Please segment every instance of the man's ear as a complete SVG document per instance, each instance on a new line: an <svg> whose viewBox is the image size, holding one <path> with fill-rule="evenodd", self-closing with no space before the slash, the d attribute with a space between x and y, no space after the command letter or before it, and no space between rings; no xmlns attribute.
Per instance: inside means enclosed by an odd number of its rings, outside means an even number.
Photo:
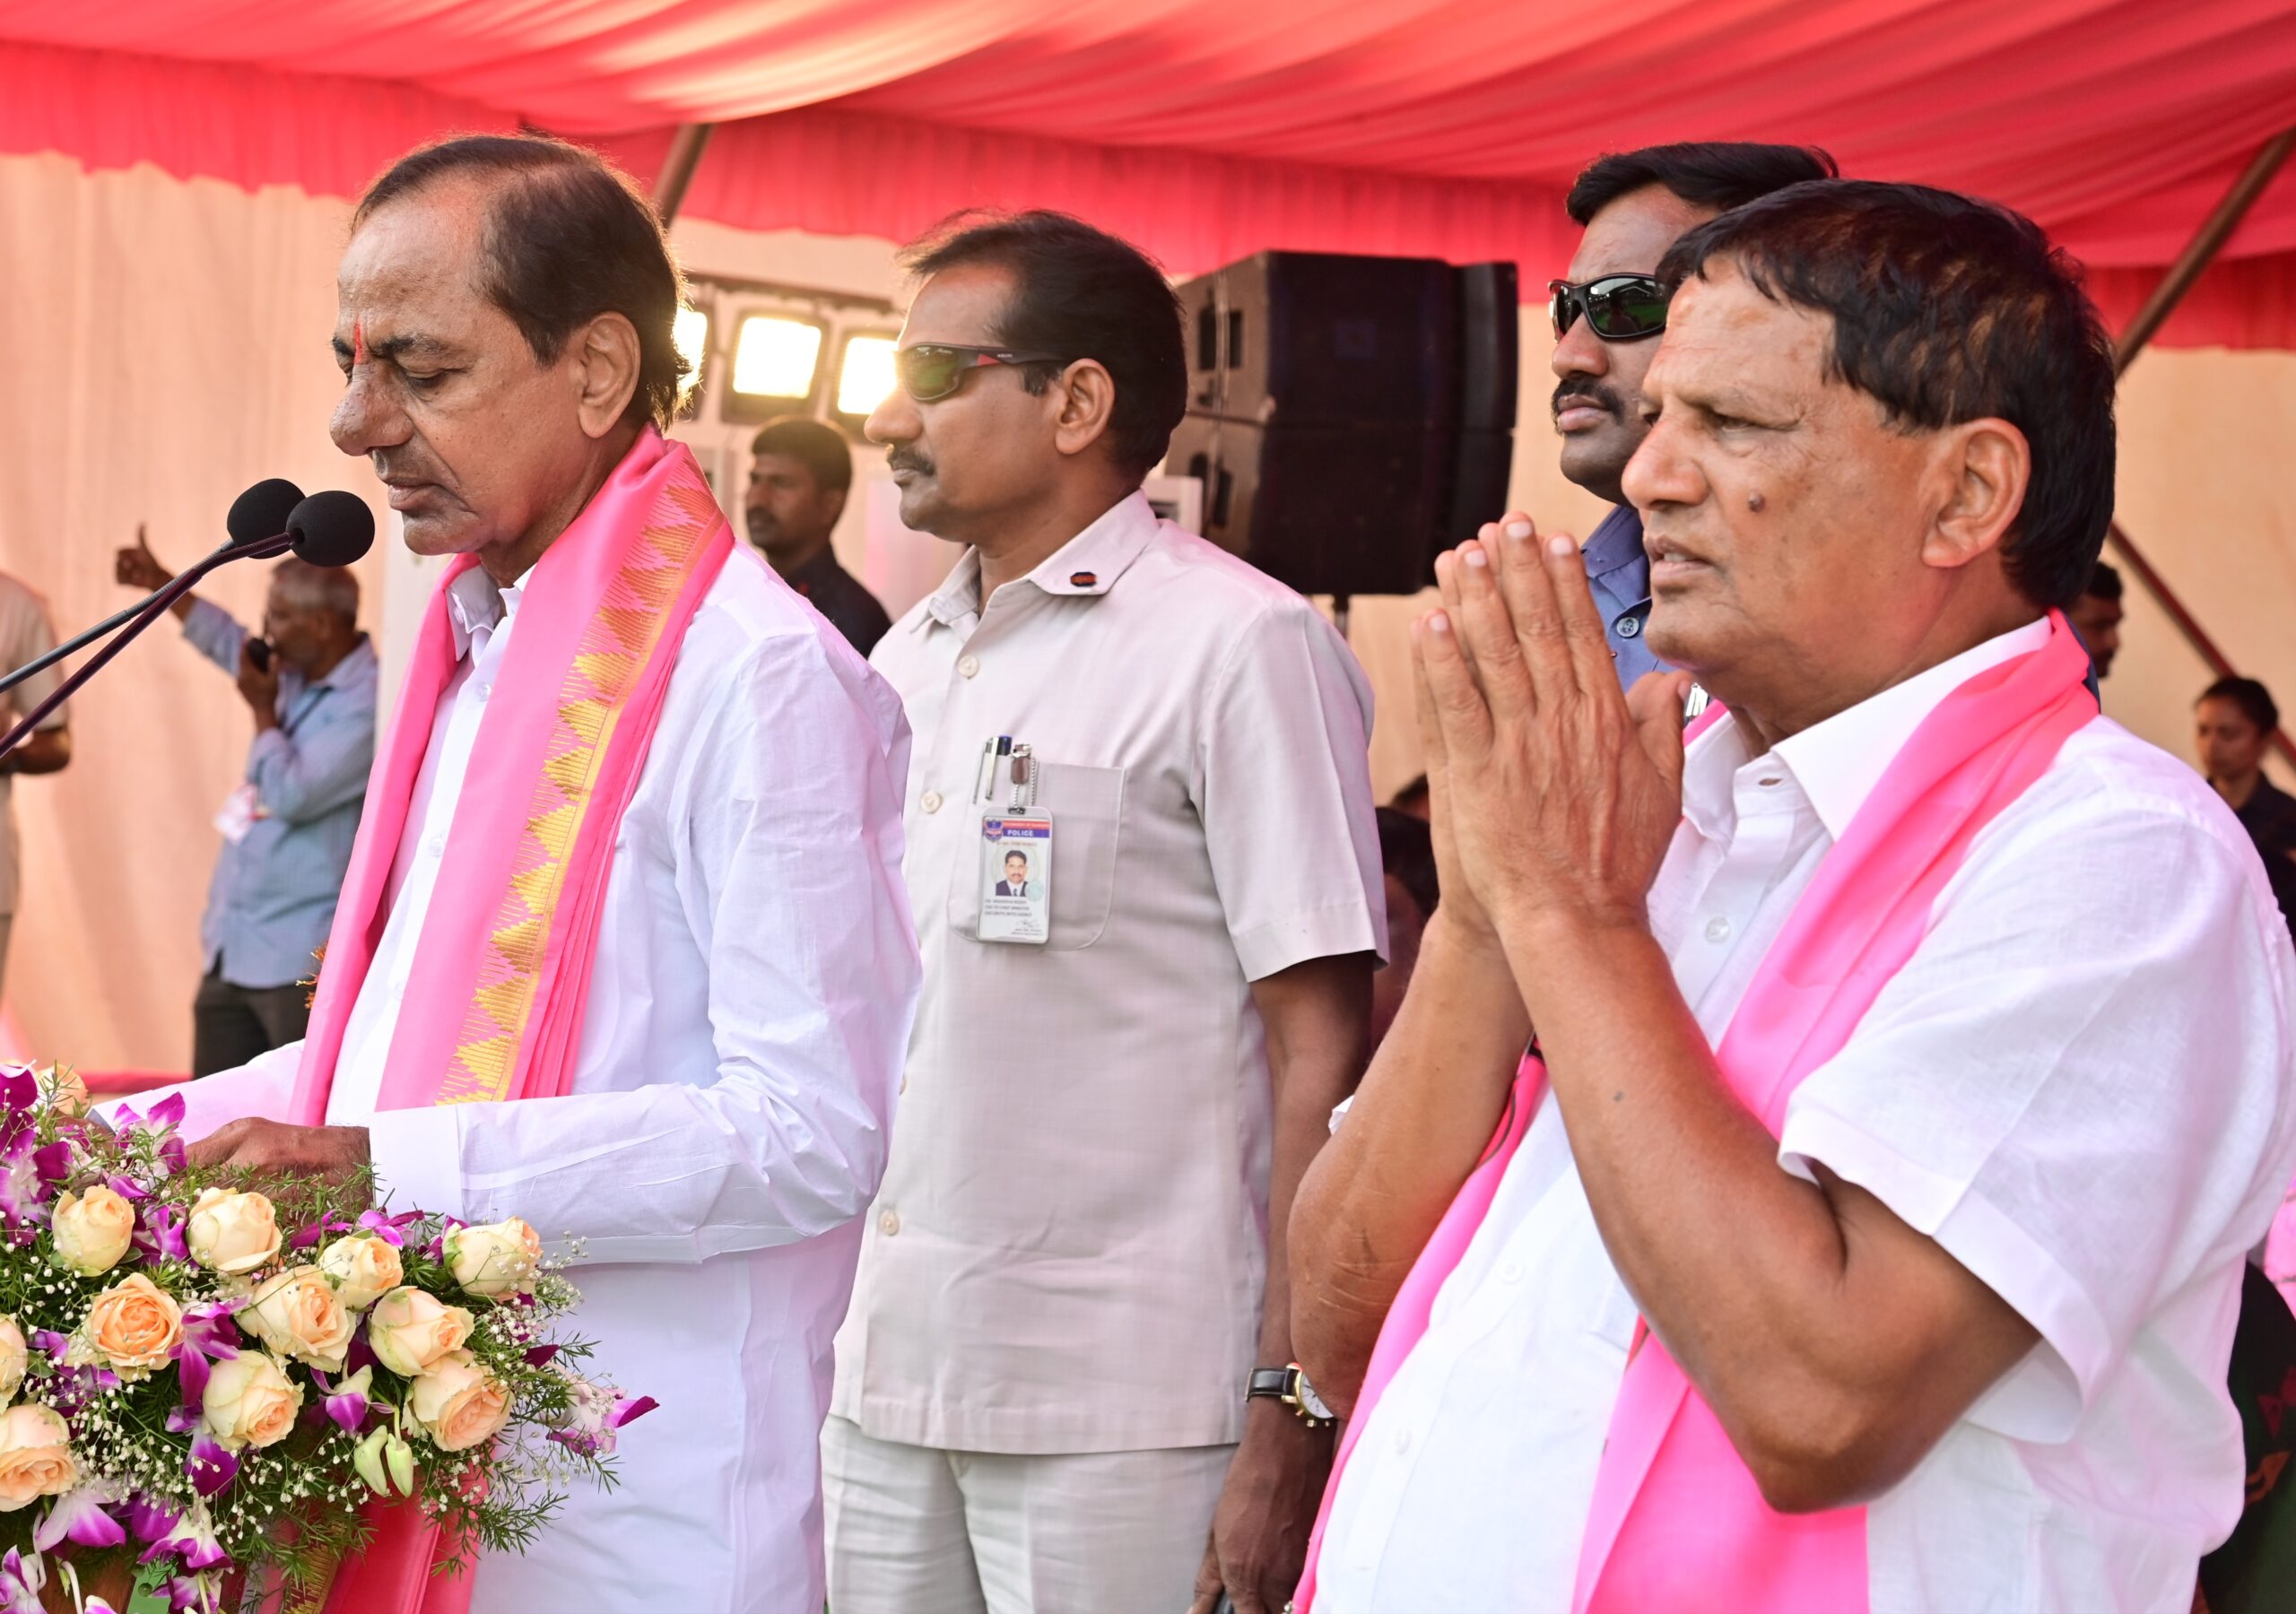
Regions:
<svg viewBox="0 0 2296 1614"><path fill-rule="evenodd" d="M1957 568L1996 550L2007 536L2022 508L2031 483L2031 449L2021 430L2004 419L1984 418L1951 428L1941 435L1937 466L1944 486L1936 515L1923 546L1923 560L1939 568Z"/></svg>
<svg viewBox="0 0 2296 1614"><path fill-rule="evenodd" d="M841 516L848 498L848 491L846 488L826 490L822 495L822 501L827 513L828 524L833 526Z"/></svg>
<svg viewBox="0 0 2296 1614"><path fill-rule="evenodd" d="M1070 364L1048 388L1057 402L1056 444L1061 454L1081 454L1103 438L1110 429L1117 392L1113 377L1100 361L1085 358Z"/></svg>
<svg viewBox="0 0 2296 1614"><path fill-rule="evenodd" d="M567 355L577 387L578 417L584 433L594 439L604 438L620 424L638 387L641 347L633 325L624 314L608 312L598 315L570 336Z"/></svg>

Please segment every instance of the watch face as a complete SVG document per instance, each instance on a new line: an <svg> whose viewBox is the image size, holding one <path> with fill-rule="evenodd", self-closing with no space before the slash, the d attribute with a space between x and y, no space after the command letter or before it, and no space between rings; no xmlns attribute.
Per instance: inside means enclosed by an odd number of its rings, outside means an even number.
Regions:
<svg viewBox="0 0 2296 1614"><path fill-rule="evenodd" d="M1300 1404L1307 1411L1318 1419L1334 1419L1335 1415L1315 1392L1304 1370L1298 1373L1297 1384L1298 1398Z"/></svg>

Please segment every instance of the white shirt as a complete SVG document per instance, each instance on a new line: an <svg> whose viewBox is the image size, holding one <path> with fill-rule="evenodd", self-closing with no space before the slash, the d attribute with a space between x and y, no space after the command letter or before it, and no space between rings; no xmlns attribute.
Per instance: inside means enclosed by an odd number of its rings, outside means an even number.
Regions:
<svg viewBox="0 0 2296 1614"><path fill-rule="evenodd" d="M1305 599L1202 539L1161 521L1135 493L982 604L977 553L883 638L872 659L900 694L914 729L906 875L921 935L926 984L907 1063L900 1129L865 1240L850 1317L839 1339L835 1411L879 1439L971 1452L1083 1453L1227 1445L1239 1437L1265 1290L1272 1110L1265 1036L1251 984L1309 959L1375 950L1385 933L1375 812L1367 765L1370 691L1345 643ZM1044 944L986 943L977 937L985 893L1004 872L983 829L1011 801L1009 766L984 795L982 743L1002 735L1032 746L1052 829L1049 870L1031 868L1049 914Z"/></svg>
<svg viewBox="0 0 2296 1614"><path fill-rule="evenodd" d="M2069 739L2048 772L1982 831L1934 906L1930 933L1834 1059L1811 1074L1791 1098L1779 1155L1786 1170L1816 1161L1872 1192L2003 1296L2042 1336L2033 1353L1978 1401L1906 1480L1867 1508L1873 1614L2188 1610L2196 1562L2237 1520L2246 1464L2223 1379L2242 1267L2296 1161L2296 959L2237 822L2191 770L2099 717ZM1339 1491L1318 1568L1318 1614L1568 1610L1601 1449L1638 1315L1596 1232L1556 1104L1541 1110L1459 1265L1438 1294L1429 1331L1372 1411ZM1683 820L1650 897L1652 924L1703 1031L1715 1045L1822 858L1922 718L1961 681L2044 640L2040 623L1998 638L1749 759L1745 734L1726 719L1690 748Z"/></svg>
<svg viewBox="0 0 2296 1614"><path fill-rule="evenodd" d="M350 1018L327 1118L369 1125L374 1165L395 1202L480 1221L521 1214L552 1241L571 1234L587 1241L574 1332L598 1341L597 1369L662 1406L622 1436L618 1491L578 1489L527 1558L484 1559L474 1582L480 1614L679 1609L817 1614L823 1599L817 1441L866 1203L882 1173L900 1063L918 991L918 962L899 876L907 730L891 691L752 551L738 546L690 625L639 783L616 838L572 1095L559 1098L372 1113L397 1003L482 714L516 625L517 589L503 590L504 621L490 629L473 586L456 601L464 664L440 704L394 872L391 917ZM300 1044L186 1089L194 1138L237 1115L283 1111Z"/></svg>

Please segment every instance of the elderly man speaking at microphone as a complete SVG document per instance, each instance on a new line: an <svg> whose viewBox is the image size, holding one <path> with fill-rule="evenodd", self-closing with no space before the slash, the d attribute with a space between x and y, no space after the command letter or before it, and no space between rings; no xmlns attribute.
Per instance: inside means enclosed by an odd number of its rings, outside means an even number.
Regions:
<svg viewBox="0 0 2296 1614"><path fill-rule="evenodd" d="M1443 602L1415 633L1443 893L1405 1009L1293 1212L1295 1342L1312 1377L1318 1314L1387 1311L1365 1382L1322 1386L1354 1415L1300 1602L1315 1613L1511 1610L1752 1614L2188 1609L2197 1560L2239 1517L2244 1456L2223 1379L2243 1267L2296 1160L2290 1030L2296 965L2237 823L2191 771L2100 716L2065 618L2101 542L2112 496L2111 357L2077 280L2024 220L1913 186L1798 185L1694 230L1669 256L1683 282L1643 393L1652 430L1624 474L1653 562L1652 646L1673 667L1620 695L1576 546L1512 519L1442 562ZM1681 700L1692 675L1729 709L1683 743Z"/></svg>
<svg viewBox="0 0 2296 1614"><path fill-rule="evenodd" d="M676 404L678 276L651 210L622 178L579 149L544 140L474 136L414 152L360 203L339 274L337 446L372 459L416 552L451 556L420 629L405 687L378 758L305 1041L187 1089L194 1159L285 1172L373 1168L396 1201L479 1223L509 1214L587 1242L582 1323L607 1376L652 1390L662 1407L622 1445L618 1490L577 1494L525 1558L482 1558L473 1584L477 1610L819 1611L824 1590L816 1445L865 1207L882 1174L892 1097L920 975L899 871L908 732L893 693L727 526L688 450L659 435Z"/></svg>

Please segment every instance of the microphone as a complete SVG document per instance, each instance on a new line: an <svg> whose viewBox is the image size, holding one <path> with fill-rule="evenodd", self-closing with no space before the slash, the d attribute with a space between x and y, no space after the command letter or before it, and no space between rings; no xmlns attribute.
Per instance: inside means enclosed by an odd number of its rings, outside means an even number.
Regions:
<svg viewBox="0 0 2296 1614"><path fill-rule="evenodd" d="M294 554L309 564L329 568L348 566L365 555L372 546L376 525L370 507L355 493L330 489L300 499L288 515L283 527Z"/></svg>
<svg viewBox="0 0 2296 1614"><path fill-rule="evenodd" d="M291 514L305 499L301 489L288 480L270 477L248 488L232 502L224 523L233 543L252 542L275 535L285 530Z"/></svg>
<svg viewBox="0 0 2296 1614"><path fill-rule="evenodd" d="M0 680L1 693L126 622L128 626L0 740L0 759L13 751L38 725L200 580L222 563L243 558L270 558L291 551L310 564L329 567L347 565L364 555L372 545L375 519L364 500L347 491L329 490L306 498L292 482L274 478L254 484L235 499L225 519L231 540L141 602Z"/></svg>
<svg viewBox="0 0 2296 1614"><path fill-rule="evenodd" d="M207 566L196 569L202 575L214 564L249 552L248 546L267 541L284 528L291 515L305 498L300 489L285 479L271 478L250 486L233 501L224 523L231 540L211 558ZM117 612L81 634L0 679L0 694L82 649L140 615L157 597L157 593Z"/></svg>

